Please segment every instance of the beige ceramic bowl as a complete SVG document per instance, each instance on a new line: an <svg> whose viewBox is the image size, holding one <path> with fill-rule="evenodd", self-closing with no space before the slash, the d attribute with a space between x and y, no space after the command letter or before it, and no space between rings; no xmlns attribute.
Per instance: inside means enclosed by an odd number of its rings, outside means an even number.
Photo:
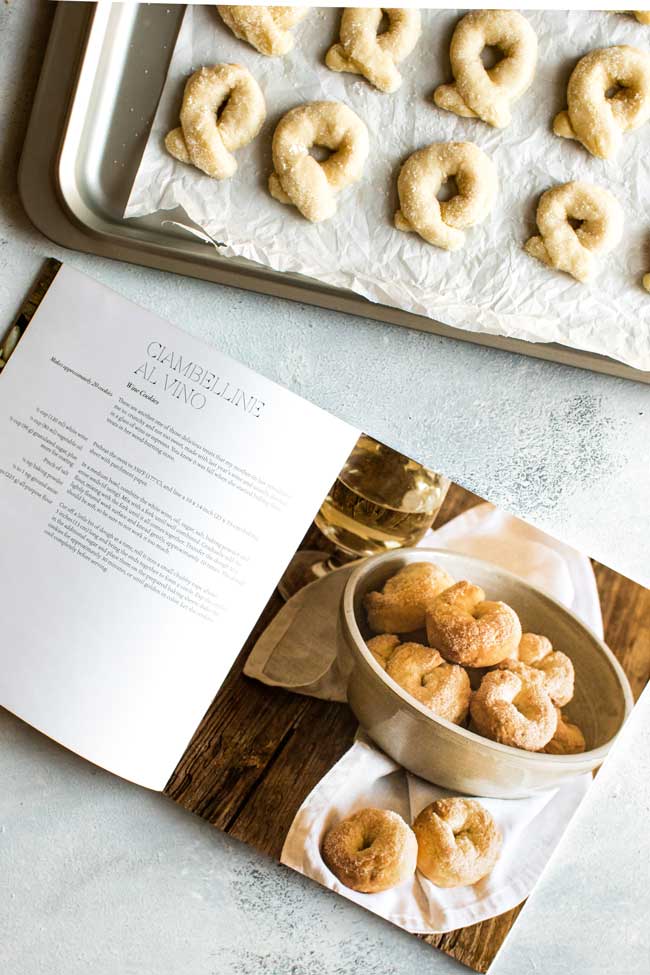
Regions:
<svg viewBox="0 0 650 975"><path fill-rule="evenodd" d="M561 784L565 779L598 768L634 704L627 678L610 650L586 625L549 595L493 564L465 555L434 549L404 549L368 558L350 575L342 599L339 624L339 652L344 673L349 671L348 701L360 724L381 749L411 772L450 790L484 797L517 798ZM488 599L499 599L513 607L520 617L523 630L547 635L555 648L563 650L573 661L576 677L575 696L563 712L584 731L588 751L578 755L560 756L533 753L496 743L435 716L394 682L373 658L364 640L372 635L368 629L362 600L367 592L381 589L386 580L403 566L414 561L432 561L444 568L456 580L466 579L484 588Z"/></svg>

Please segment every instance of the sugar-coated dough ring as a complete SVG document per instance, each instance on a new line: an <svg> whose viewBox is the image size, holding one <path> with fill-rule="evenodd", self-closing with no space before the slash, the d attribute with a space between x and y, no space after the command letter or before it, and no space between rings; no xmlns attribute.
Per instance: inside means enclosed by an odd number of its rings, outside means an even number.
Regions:
<svg viewBox="0 0 650 975"><path fill-rule="evenodd" d="M571 659L561 651L554 650L550 640L544 636L531 633L524 633L519 644L518 658L522 663L540 671L543 676L546 689L554 704L558 707L563 707L573 698L575 677L574 669Z"/></svg>
<svg viewBox="0 0 650 975"><path fill-rule="evenodd" d="M474 144L465 142L432 143L413 153L402 166L398 179L398 191L400 208L395 215L395 226L404 232L415 231L426 241L443 249L456 250L463 245L465 238L464 230L483 221L492 208L497 188L496 170L490 158ZM440 187L451 177L455 178L458 191L451 199L441 202L436 198Z"/></svg>
<svg viewBox="0 0 650 975"><path fill-rule="evenodd" d="M585 282L593 275L596 266L594 257L611 251L621 240L623 231L623 211L615 197L604 188L581 181L573 181L552 188L543 193L538 204L536 218L540 235L533 236L525 243L525 250L532 256L556 270L567 272L580 282ZM581 222L575 229L570 222L571 218Z"/></svg>
<svg viewBox="0 0 650 975"><path fill-rule="evenodd" d="M444 662L440 654L435 650L416 643L404 643L392 652L386 664L387 674L413 697L438 716L457 724L462 723L467 716L471 691L469 677L462 667Z"/></svg>
<svg viewBox="0 0 650 975"><path fill-rule="evenodd" d="M273 135L272 150L274 170L269 179L269 189L273 197L282 203L294 205L309 221L319 222L332 216L336 210L336 195L344 188L360 179L369 149L368 133L365 123L347 106L337 101L317 101L301 105L289 111L279 122ZM309 150L316 145L332 150L330 157L320 162L311 156Z"/></svg>
<svg viewBox="0 0 650 975"><path fill-rule="evenodd" d="M421 32L420 12L416 9L388 8L345 8L342 13L339 42L330 48L325 58L328 68L338 72L348 72L362 75L382 92L392 92L398 89L402 80L396 66L413 51ZM389 21L387 30L378 35L378 30L384 13Z"/></svg>
<svg viewBox="0 0 650 975"><path fill-rule="evenodd" d="M381 634L372 638L367 641L367 646L376 661L385 669L389 659L393 652L400 644L400 640L398 636L391 634Z"/></svg>
<svg viewBox="0 0 650 975"><path fill-rule="evenodd" d="M247 42L260 53L269 56L281 56L289 52L294 47L294 39L291 29L309 13L310 7L274 6L265 6L217 5L217 9L223 21L236 37Z"/></svg>
<svg viewBox="0 0 650 975"><path fill-rule="evenodd" d="M515 10L477 10L466 14L457 25L451 41L450 56L454 83L439 86L434 93L434 101L439 107L464 117L480 119L496 128L503 128L511 122L511 104L527 90L533 80L537 59L537 38L529 22ZM485 46L497 46L504 56L493 68L486 69L480 56Z"/></svg>
<svg viewBox="0 0 650 975"><path fill-rule="evenodd" d="M182 162L192 164L208 175L219 180L231 177L237 169L237 162L232 153L251 142L260 131L266 116L265 102L260 87L247 69L239 64L221 64L211 67L201 67L186 82L180 116L181 126L169 132L165 140L166 151ZM225 106L218 119L217 112L225 102Z"/></svg>
<svg viewBox="0 0 650 975"><path fill-rule="evenodd" d="M522 665L524 669L516 673L512 670L494 670L485 675L478 690L473 694L470 705L471 716L478 733L502 744L532 751L539 751L552 739L557 727L557 711L544 687L539 673L526 674L524 670L533 670Z"/></svg>
<svg viewBox="0 0 650 975"><path fill-rule="evenodd" d="M431 882L440 887L448 888L475 884L490 873L498 860L501 850L502 836L493 818L486 808L476 800L457 797L436 800L420 812L413 825L418 845L417 867Z"/></svg>
<svg viewBox="0 0 650 975"><path fill-rule="evenodd" d="M366 893L376 893L400 885L414 874L417 860L417 841L412 830L397 813L385 809L367 808L355 813L338 823L326 833L321 850L326 865L344 885L354 890Z"/></svg>
<svg viewBox="0 0 650 975"><path fill-rule="evenodd" d="M557 136L578 140L594 156L607 159L615 155L625 132L636 129L650 119L650 54L627 44L591 51L578 62L571 75L567 90L568 109L559 113L555 118L552 128ZM606 95L612 89L616 89L611 98Z"/></svg>
<svg viewBox="0 0 650 975"><path fill-rule="evenodd" d="M558 722L556 730L552 738L544 747L542 751L548 754L565 755L583 753L586 749L586 744L584 736L581 730L578 726L567 721L558 708L557 713Z"/></svg>
<svg viewBox="0 0 650 975"><path fill-rule="evenodd" d="M454 584L454 580L445 570L430 562L414 562L405 566L387 580L381 592L370 592L363 598L370 629L376 633L411 633L425 626L426 610L431 601L443 591Z"/></svg>
<svg viewBox="0 0 650 975"><path fill-rule="evenodd" d="M521 626L517 615L514 610L503 602L486 601L484 590L466 581L461 581L439 595L431 604L426 615L426 625L428 641L448 661L470 667L492 666L509 657L515 657L521 636Z"/></svg>

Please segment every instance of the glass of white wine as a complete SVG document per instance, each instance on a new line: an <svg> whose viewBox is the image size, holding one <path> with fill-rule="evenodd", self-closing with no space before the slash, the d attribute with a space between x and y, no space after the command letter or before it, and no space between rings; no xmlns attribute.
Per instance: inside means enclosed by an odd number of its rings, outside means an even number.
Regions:
<svg viewBox="0 0 650 975"><path fill-rule="evenodd" d="M286 599L303 586L350 561L393 549L416 545L432 525L444 501L450 482L441 474L431 471L409 458L364 434L360 438L324 501L315 519L315 525L336 550L328 556L321 551L303 550L297 553L280 583L280 591Z"/></svg>

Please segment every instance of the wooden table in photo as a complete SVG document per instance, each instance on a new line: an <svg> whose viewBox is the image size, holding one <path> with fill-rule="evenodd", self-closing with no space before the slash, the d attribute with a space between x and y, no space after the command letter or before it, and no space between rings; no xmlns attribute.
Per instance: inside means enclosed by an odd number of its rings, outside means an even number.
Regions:
<svg viewBox="0 0 650 975"><path fill-rule="evenodd" d="M242 675L244 663L257 639L284 603L276 591L269 602L167 786L166 794L229 834L278 859L289 828L301 803L353 742L358 723L347 705L307 697L265 685ZM604 623L605 639L627 673L636 699L650 677L650 592L602 565L594 563ZM427 936L425 940L478 971L486 972L521 909L521 905L497 918L442 935ZM436 522L436 528L479 502L480 498L453 484ZM320 547L316 528L305 537L304 548Z"/></svg>

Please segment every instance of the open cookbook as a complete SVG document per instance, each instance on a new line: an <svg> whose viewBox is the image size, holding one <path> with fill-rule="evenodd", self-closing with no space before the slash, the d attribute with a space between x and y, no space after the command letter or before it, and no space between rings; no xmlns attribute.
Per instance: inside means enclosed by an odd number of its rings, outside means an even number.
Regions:
<svg viewBox="0 0 650 975"><path fill-rule="evenodd" d="M0 504L3 514L0 583L3 599L0 704L88 760L136 783L161 792L231 834L480 971L486 972L632 709L650 671L647 631L650 593L636 584L287 391L66 265L3 337L0 378Z"/></svg>

